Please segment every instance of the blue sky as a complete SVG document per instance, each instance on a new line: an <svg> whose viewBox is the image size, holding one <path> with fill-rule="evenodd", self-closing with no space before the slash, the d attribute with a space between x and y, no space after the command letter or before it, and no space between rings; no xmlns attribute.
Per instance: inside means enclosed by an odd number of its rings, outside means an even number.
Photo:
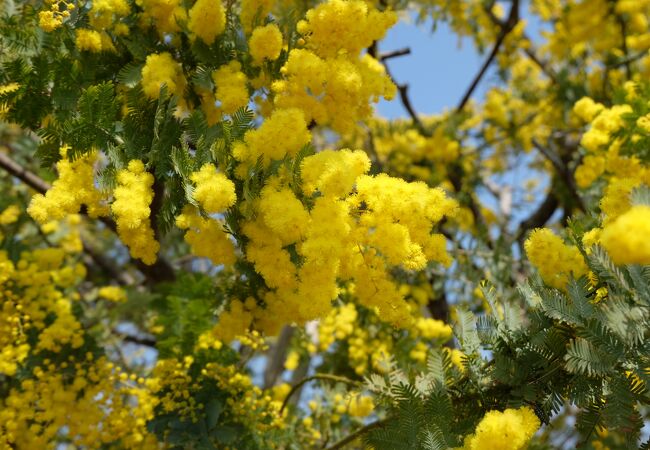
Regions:
<svg viewBox="0 0 650 450"><path fill-rule="evenodd" d="M459 41L458 37L443 23L439 23L435 32L431 32L431 21L418 25L401 21L390 30L379 48L380 52L386 52L407 47L411 48L411 54L389 59L388 65L397 83L409 83L409 95L416 111L422 115L442 112L446 108L453 108L459 101L482 64L483 56L477 53L469 40ZM397 96L390 102L382 100L376 107L377 114L387 118L407 117L407 114Z"/></svg>

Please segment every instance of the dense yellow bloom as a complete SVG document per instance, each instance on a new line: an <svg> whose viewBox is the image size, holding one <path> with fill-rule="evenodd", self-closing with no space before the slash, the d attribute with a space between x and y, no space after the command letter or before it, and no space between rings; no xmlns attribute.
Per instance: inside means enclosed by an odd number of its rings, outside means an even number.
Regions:
<svg viewBox="0 0 650 450"><path fill-rule="evenodd" d="M127 0L93 0L89 15L89 21L91 26L96 30L104 30L114 26L116 20L130 14L130 7Z"/></svg>
<svg viewBox="0 0 650 450"><path fill-rule="evenodd" d="M365 55L360 59L356 56L349 58L341 56L333 59L324 59L307 49L292 49L282 71L286 79L273 83L272 88L276 94L275 101L276 106L282 108L294 107L302 110L308 122L312 120L321 125L330 125L336 130L342 132L351 131L357 121L370 115L371 111L369 101L377 102L380 96L390 100L396 92L396 88L386 73L384 66L369 55Z"/></svg>
<svg viewBox="0 0 650 450"><path fill-rule="evenodd" d="M51 32L60 27L65 19L69 17L71 12L75 7L74 3L63 0L54 0L49 2L50 4L50 9L44 9L39 12L39 27L47 32Z"/></svg>
<svg viewBox="0 0 650 450"><path fill-rule="evenodd" d="M144 10L141 18L143 25L148 25L153 24L157 29L160 34L175 32L180 30L179 24L185 21L187 17L187 11L183 8L181 0L136 0L136 4Z"/></svg>
<svg viewBox="0 0 650 450"><path fill-rule="evenodd" d="M381 12L361 0L329 0L306 12L306 20L298 23L298 31L307 37L308 46L313 49L322 57L334 57L343 52L352 55L356 55L376 41L381 39L389 28L397 22L397 15L391 11Z"/></svg>
<svg viewBox="0 0 650 450"><path fill-rule="evenodd" d="M604 173L606 168L606 161L604 157L597 155L588 155L584 157L581 165L577 167L575 174L575 179L578 187L584 188L588 187Z"/></svg>
<svg viewBox="0 0 650 450"><path fill-rule="evenodd" d="M128 168L120 170L117 175L117 186L114 191L114 201L110 207L116 218L117 230L121 239L129 248L132 257L141 259L145 264L154 264L160 244L155 239L154 232L150 225L150 205L153 199L153 189L154 177L146 171L142 161L133 160L128 163Z"/></svg>
<svg viewBox="0 0 650 450"><path fill-rule="evenodd" d="M254 63L257 65L261 65L266 60L274 61L278 58L282 49L283 39L282 34L276 24L269 24L262 27L258 27L254 29L249 41L249 50Z"/></svg>
<svg viewBox="0 0 650 450"><path fill-rule="evenodd" d="M281 239L284 246L296 242L304 237L309 226L310 219L309 214L294 194L289 188L285 188L277 189L272 186L267 186L262 190L259 203L259 209L262 215L264 222L272 231L276 235Z"/></svg>
<svg viewBox="0 0 650 450"><path fill-rule="evenodd" d="M587 267L582 256L579 251L575 246L569 246L564 243L561 238L555 235L549 228L534 229L526 241L524 246L528 257L533 266L537 268L544 282L550 286L560 289L565 289L571 274L575 279L587 273Z"/></svg>
<svg viewBox="0 0 650 450"><path fill-rule="evenodd" d="M196 185L193 194L194 199L197 201L203 210L209 214L214 214L223 212L234 204L236 200L235 187L234 183L230 180L222 173L217 171L216 167L213 164L207 163L202 166L200 170L191 174L190 178Z"/></svg>
<svg viewBox="0 0 650 450"><path fill-rule="evenodd" d="M94 30L84 29L77 29L75 33L76 33L76 38L75 42L78 49L84 51L88 51L92 52L97 53L102 51L102 38L100 33Z"/></svg>
<svg viewBox="0 0 650 450"><path fill-rule="evenodd" d="M361 150L352 151L347 149L337 151L329 150L320 152L304 159L301 165L301 177L303 181L303 191L310 196L317 190L325 196L344 197L348 195L352 189L357 178L361 175L367 173L370 168L370 161L366 153Z"/></svg>
<svg viewBox="0 0 650 450"><path fill-rule="evenodd" d="M628 113L632 112L632 108L628 105L614 105L611 109L604 108L597 115L593 121L589 130L582 135L581 144L588 150L594 152L609 142L613 133L617 132L624 124L623 116Z"/></svg>
<svg viewBox="0 0 650 450"><path fill-rule="evenodd" d="M206 44L211 45L215 40L218 35L222 34L225 29L226 21L226 14L222 4L221 0L197 0L190 10L189 15L188 28L193 34L203 40Z"/></svg>
<svg viewBox="0 0 650 450"><path fill-rule="evenodd" d="M605 109L605 106L599 103L594 102L591 98L587 97L583 97L576 102L573 108L573 112L585 122L591 122L601 111Z"/></svg>
<svg viewBox="0 0 650 450"><path fill-rule="evenodd" d="M16 222L20 215L20 208L16 205L11 205L6 208L0 213L0 225L8 225Z"/></svg>
<svg viewBox="0 0 650 450"><path fill-rule="evenodd" d="M233 300L230 305L230 309L221 313L219 317L219 322L211 332L214 336L226 343L230 343L236 337L245 334L253 319L253 315L248 311L245 304L238 300Z"/></svg>
<svg viewBox="0 0 650 450"><path fill-rule="evenodd" d="M185 241L190 245L190 250L195 256L209 258L215 265L226 264L233 264L236 258L234 245L224 230L224 224L219 220L208 217L202 217L197 209L186 205L183 211L176 219L176 225L181 229L187 230L184 236Z"/></svg>
<svg viewBox="0 0 650 450"><path fill-rule="evenodd" d="M216 88L216 98L220 103L222 111L226 114L231 114L235 112L240 108L245 106L249 103L249 98L246 75L241 70L241 64L237 61L231 61L230 63L221 67L213 73L213 78Z"/></svg>
<svg viewBox="0 0 650 450"><path fill-rule="evenodd" d="M258 23L263 23L273 7L275 0L241 0L241 10L240 17L243 28L246 33L248 33L252 30L254 25Z"/></svg>
<svg viewBox="0 0 650 450"><path fill-rule="evenodd" d="M532 437L541 425L539 420L530 407L523 407L518 409L507 409L503 412L495 411L488 412L479 423L474 434L467 437L464 444L463 450L492 450L496 449L505 450L522 450L526 448Z"/></svg>
<svg viewBox="0 0 650 450"><path fill-rule="evenodd" d="M107 300L115 302L126 302L127 298L126 292L121 288L117 286L106 286L98 289L98 296Z"/></svg>
<svg viewBox="0 0 650 450"><path fill-rule="evenodd" d="M650 207L643 205L634 206L604 227L600 239L601 244L609 253L613 261L617 264L641 264L645 265L650 264Z"/></svg>
<svg viewBox="0 0 650 450"><path fill-rule="evenodd" d="M145 65L142 69L142 85L144 93L150 98L155 99L159 98L161 86L166 85L168 95L177 95L182 98L186 83L181 65L174 60L170 53L164 52L159 54L152 54L147 56Z"/></svg>
<svg viewBox="0 0 650 450"><path fill-rule="evenodd" d="M371 396L363 395L353 395L349 402L348 409L349 415L355 417L365 417L369 415L373 412L375 406L373 400Z"/></svg>
<svg viewBox="0 0 650 450"><path fill-rule="evenodd" d="M45 195L37 194L33 196L27 211L31 217L39 223L44 224L50 221L63 219L66 215L77 213L84 204L87 208L89 216L94 217L106 215L108 211L105 205L101 194L94 185L94 164L97 158L97 152L92 152L71 161L67 157L67 148L61 148L62 159L56 165L59 175Z"/></svg>
<svg viewBox="0 0 650 450"><path fill-rule="evenodd" d="M611 180L605 190L605 194L600 201L600 207L603 214L604 214L603 225L610 223L630 208L631 204L630 196L633 189L642 184L638 179L628 178L616 178Z"/></svg>
<svg viewBox="0 0 650 450"><path fill-rule="evenodd" d="M236 143L232 154L240 161L252 165L261 157L264 165L268 166L272 160L280 160L286 155L294 156L300 149L310 141L311 135L307 128L307 124L301 110L295 109L276 109L271 116L265 120L258 129L246 132L243 142Z"/></svg>
<svg viewBox="0 0 650 450"><path fill-rule="evenodd" d="M440 320L429 318L420 318L416 320L415 326L420 336L426 339L434 339L446 341L452 338L452 328L447 324Z"/></svg>

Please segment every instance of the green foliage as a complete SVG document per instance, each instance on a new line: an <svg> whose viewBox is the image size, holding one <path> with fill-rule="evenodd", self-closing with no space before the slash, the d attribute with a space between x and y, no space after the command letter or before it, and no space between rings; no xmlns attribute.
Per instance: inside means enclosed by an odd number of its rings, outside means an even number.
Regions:
<svg viewBox="0 0 650 450"><path fill-rule="evenodd" d="M534 279L520 286L521 306L499 301L495 287L484 285L482 289L492 312L477 317L465 309L457 309L455 332L461 349L466 355L465 370L462 374L450 369L448 361L437 351L431 349L427 370L411 379L403 373L389 377L392 382L374 376L369 382L371 389L387 398L390 406L387 424L368 433L366 440L374 449L445 448L459 444L458 437L472 432L478 420L489 410L530 405L545 424L571 404L579 410L576 427L583 442L587 442L598 426L619 431L626 439L629 446L636 446L643 423L638 408L649 403L648 384L650 317L646 312L650 303L648 271L638 266L616 267L602 249L594 247L586 258L596 277L595 284L584 277L571 280L565 291L547 288ZM477 397L481 406L474 411L466 411L468 399ZM524 321L512 317L521 317L521 307L526 303L532 308ZM608 297L595 301L597 288L607 288Z"/></svg>

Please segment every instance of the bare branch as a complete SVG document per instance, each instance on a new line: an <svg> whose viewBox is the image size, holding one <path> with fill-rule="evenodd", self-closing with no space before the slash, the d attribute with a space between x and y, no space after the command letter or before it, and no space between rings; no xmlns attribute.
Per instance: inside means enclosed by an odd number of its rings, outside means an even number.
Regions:
<svg viewBox="0 0 650 450"><path fill-rule="evenodd" d="M324 380L334 382L338 382L343 383L354 386L361 386L361 383L357 381L349 379L345 377L329 374L316 374L311 376L310 376L303 379L293 386L286 396L280 409L280 414L284 410L290 399L295 392L302 388L303 385L309 382L316 380Z"/></svg>
<svg viewBox="0 0 650 450"><path fill-rule="evenodd" d="M382 62L392 58L398 57L400 56L409 55L411 52L410 48L406 47L406 48L399 49L392 51L379 54L379 58Z"/></svg>
<svg viewBox="0 0 650 450"><path fill-rule="evenodd" d="M496 41L490 53L479 71L468 88L455 110L460 113L464 108L471 97L474 91L485 74L498 53L502 44L507 36L516 25L519 20L519 0L513 0L507 22L500 24L501 29Z"/></svg>
<svg viewBox="0 0 650 450"><path fill-rule="evenodd" d="M385 425L389 422L390 418L386 418L369 424L357 430L346 437L335 443L331 446L325 450L335 450L343 448L346 445L354 441L358 438L371 431L374 429L379 428Z"/></svg>
<svg viewBox="0 0 650 450"><path fill-rule="evenodd" d="M0 168L4 170L30 187L43 195L52 186L37 175L22 166L9 157L6 153L0 152ZM146 265L141 261L133 258L132 261L149 282L156 283L166 281L173 281L175 278L175 274L171 265L160 256L153 265ZM102 222L105 226L114 232L117 232L117 225L110 217L101 217L97 219ZM8 143L0 142L0 147L12 148ZM81 213L85 215L88 212L82 207Z"/></svg>

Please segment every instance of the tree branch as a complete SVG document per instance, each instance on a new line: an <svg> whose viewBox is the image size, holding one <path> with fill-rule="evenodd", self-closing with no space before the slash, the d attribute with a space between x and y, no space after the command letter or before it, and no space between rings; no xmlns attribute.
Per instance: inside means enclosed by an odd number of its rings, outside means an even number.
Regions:
<svg viewBox="0 0 650 450"><path fill-rule="evenodd" d="M538 57L536 53L531 46L529 46L523 49L525 54L541 69L544 74L548 77L556 84L558 83L557 75L555 73L549 66L548 63L544 62ZM505 23L498 19L490 9L486 8L485 10L488 15L494 24L498 26L503 29L506 25ZM531 41L525 33L522 33L522 38L530 43Z"/></svg>
<svg viewBox="0 0 650 450"><path fill-rule="evenodd" d="M479 71L468 88L455 110L460 113L464 108L471 97L474 91L485 74L498 53L502 44L507 36L516 25L519 20L519 0L513 0L509 15L507 20L504 24L500 22L500 32L494 45L490 53Z"/></svg>
<svg viewBox="0 0 650 450"><path fill-rule="evenodd" d="M0 168L4 170L30 187L41 194L45 194L51 185L32 172L22 166L9 157L6 153L0 152ZM150 283L157 283L165 281L173 281L175 278L175 274L171 265L160 256L153 265L146 265L141 261L133 258L132 261L138 269ZM102 222L107 228L116 233L118 228L116 224L110 217L99 217L98 220ZM12 148L8 143L0 142L0 147ZM87 215L85 208L82 208L81 213Z"/></svg>
<svg viewBox="0 0 650 450"><path fill-rule="evenodd" d="M346 437L340 440L329 447L325 450L336 450L341 448L367 433L377 428L379 428L385 425L389 422L390 418L386 418L372 423L368 424L352 433Z"/></svg>
<svg viewBox="0 0 650 450"><path fill-rule="evenodd" d="M568 169L565 162L554 153L533 139L532 142L535 147L545 158L549 160L554 167L558 175L567 188L571 196L580 210L585 212L586 208L583 200L578 193L573 172Z"/></svg>
<svg viewBox="0 0 650 450"><path fill-rule="evenodd" d="M382 62L392 58L407 55L409 55L411 52L410 48L406 47L406 48L399 49L392 51L379 54L379 58Z"/></svg>
<svg viewBox="0 0 650 450"><path fill-rule="evenodd" d="M297 391L305 384L312 381L317 380L325 380L335 382L339 382L354 386L361 386L360 382L349 379L345 377L329 374L316 374L309 377L303 379L293 386L286 396L280 409L280 414L284 410L289 400L293 394Z"/></svg>

